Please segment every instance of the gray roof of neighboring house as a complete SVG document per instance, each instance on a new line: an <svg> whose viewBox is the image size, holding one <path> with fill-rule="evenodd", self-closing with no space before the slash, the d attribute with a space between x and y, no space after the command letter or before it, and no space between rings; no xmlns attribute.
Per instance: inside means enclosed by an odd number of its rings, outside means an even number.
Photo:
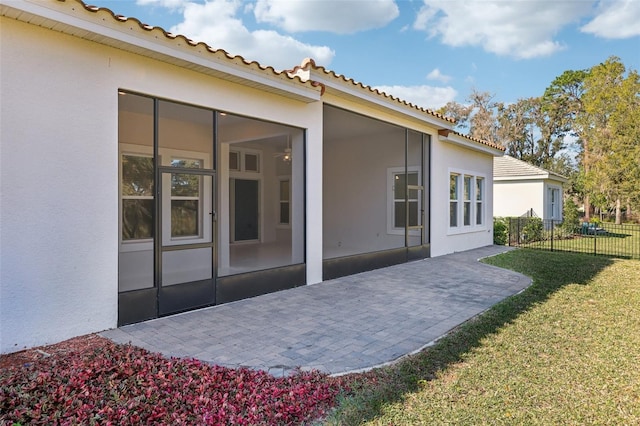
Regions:
<svg viewBox="0 0 640 426"><path fill-rule="evenodd" d="M567 182L568 178L559 174L550 171L533 165L518 159L517 159L507 155L500 157L494 157L494 164L493 175L495 181L504 180L516 180L539 179L551 179L563 182Z"/></svg>

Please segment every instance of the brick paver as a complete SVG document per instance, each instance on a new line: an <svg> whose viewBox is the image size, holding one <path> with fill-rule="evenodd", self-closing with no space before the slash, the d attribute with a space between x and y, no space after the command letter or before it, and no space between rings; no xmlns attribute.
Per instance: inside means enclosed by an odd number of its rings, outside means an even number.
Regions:
<svg viewBox="0 0 640 426"><path fill-rule="evenodd" d="M286 374L294 368L315 369L332 374L363 370L391 362L407 354L418 351L460 324L482 312L501 300L530 286L531 280L523 275L476 262L480 258L497 254L510 249L502 246L489 246L483 248L407 263L239 301L152 320L105 331L101 335L120 343L130 343L168 356L193 357L210 363L232 367L244 366L268 371L276 375Z"/></svg>

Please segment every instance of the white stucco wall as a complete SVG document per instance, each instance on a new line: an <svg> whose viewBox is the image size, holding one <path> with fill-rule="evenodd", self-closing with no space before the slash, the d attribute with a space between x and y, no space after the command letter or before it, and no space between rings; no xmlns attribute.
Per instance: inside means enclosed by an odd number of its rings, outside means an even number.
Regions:
<svg viewBox="0 0 640 426"><path fill-rule="evenodd" d="M444 142L435 137L432 144L431 223L431 253L432 257L489 245L493 244L493 231L492 222L493 212L492 205L493 193L492 184L493 158L490 154L474 151L460 147L448 142ZM483 177L485 181L485 213L483 226L462 227L454 230L449 228L449 171L461 172Z"/></svg>
<svg viewBox="0 0 640 426"><path fill-rule="evenodd" d="M533 209L538 216L542 217L544 210L544 185L542 180L533 180L529 181L494 181L494 215L497 217L518 217Z"/></svg>
<svg viewBox="0 0 640 426"><path fill-rule="evenodd" d="M322 115L320 102L307 104L227 82L119 50L6 18L0 18L0 91L2 95L0 114L0 191L0 352L10 352L116 326L117 316L118 206L118 88L291 125L307 129L307 255L308 283L321 280L322 244L322 195L320 190L322 181Z"/></svg>

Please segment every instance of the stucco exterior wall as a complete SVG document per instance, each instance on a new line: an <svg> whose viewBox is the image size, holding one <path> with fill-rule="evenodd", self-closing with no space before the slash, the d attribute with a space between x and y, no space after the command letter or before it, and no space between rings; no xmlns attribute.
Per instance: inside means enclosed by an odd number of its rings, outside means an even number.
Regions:
<svg viewBox="0 0 640 426"><path fill-rule="evenodd" d="M8 352L114 327L117 321L118 197L118 88L282 123L307 129L307 242L308 282L321 281L322 243L322 198L321 191L322 175L322 106L320 102L307 104L224 81L102 45L6 18L0 18L0 90L2 94L0 137L1 148L0 169L0 352Z"/></svg>
<svg viewBox="0 0 640 426"><path fill-rule="evenodd" d="M431 253L432 257L489 245L493 244L493 232L492 223L493 211L492 207L493 191L492 187L493 159L491 155L463 148L448 142L440 141L436 136L432 144L432 160L431 165L432 171L431 194ZM466 173L485 178L485 201L484 222L483 226L474 226L452 230L449 226L449 175L451 171Z"/></svg>
<svg viewBox="0 0 640 426"><path fill-rule="evenodd" d="M518 217L523 215L532 209L541 218L544 211L544 187L542 180L532 180L530 181L494 181L494 215L497 217Z"/></svg>

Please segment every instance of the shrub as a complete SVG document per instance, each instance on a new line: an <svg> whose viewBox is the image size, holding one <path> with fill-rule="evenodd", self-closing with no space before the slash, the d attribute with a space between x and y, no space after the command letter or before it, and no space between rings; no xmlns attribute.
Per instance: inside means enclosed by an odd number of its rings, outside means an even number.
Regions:
<svg viewBox="0 0 640 426"><path fill-rule="evenodd" d="M524 241L529 242L538 241L542 240L543 232L543 221L541 218L537 218L527 218L526 223L522 229L522 237Z"/></svg>
<svg viewBox="0 0 640 426"><path fill-rule="evenodd" d="M0 424L54 424L65 425L88 424L146 424L251 425L296 424L308 422L324 414L327 409L332 407L339 391L339 382L317 372L302 372L286 377L276 378L265 372L243 368L232 369L209 365L196 360L168 359L133 346L113 344L90 352L75 352L62 357L51 357L24 368L12 368L0 370Z"/></svg>
<svg viewBox="0 0 640 426"><path fill-rule="evenodd" d="M563 212L563 222L561 226L563 233L570 235L578 231L580 227L579 213L578 208L575 202L569 197L564 203Z"/></svg>
<svg viewBox="0 0 640 426"><path fill-rule="evenodd" d="M508 218L494 217L493 222L493 240L494 244L499 245L507 245L508 241Z"/></svg>

